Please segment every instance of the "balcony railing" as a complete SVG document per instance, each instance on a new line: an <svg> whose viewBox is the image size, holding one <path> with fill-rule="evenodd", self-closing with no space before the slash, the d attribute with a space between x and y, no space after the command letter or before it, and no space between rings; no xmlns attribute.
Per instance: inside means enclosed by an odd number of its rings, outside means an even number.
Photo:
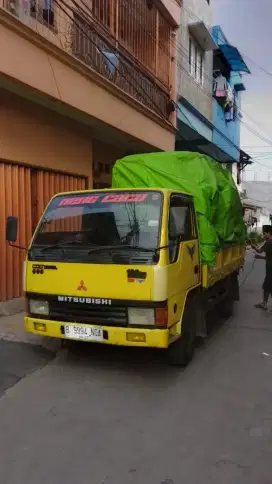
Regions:
<svg viewBox="0 0 272 484"><path fill-rule="evenodd" d="M96 22L92 21L91 17L81 9L76 9L73 3L68 4L61 0L55 0L54 5L52 0L2 0L7 11L17 17L25 24L67 52L81 61L87 66L137 101L157 114L166 121L169 117L169 107L170 97L169 88L164 87L156 77L150 73L131 55L110 36L103 27Z"/></svg>

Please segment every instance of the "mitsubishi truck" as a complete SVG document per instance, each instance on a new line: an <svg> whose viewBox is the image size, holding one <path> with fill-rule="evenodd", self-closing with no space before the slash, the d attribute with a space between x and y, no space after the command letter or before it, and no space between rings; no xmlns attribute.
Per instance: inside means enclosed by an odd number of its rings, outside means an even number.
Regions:
<svg viewBox="0 0 272 484"><path fill-rule="evenodd" d="M146 166L142 165L143 182L137 188L128 180L129 187L61 193L53 197L44 211L28 249L24 269L24 289L26 301L25 327L28 332L43 336L111 345L148 347L167 350L170 364L185 366L193 357L196 337L206 337L206 319L211 309L216 309L221 316L231 316L234 302L239 299L238 274L244 262L244 243L241 237L215 248L213 262L205 262L205 242L203 221L199 212L199 200L196 195L173 187L165 188L166 182L151 181L150 173L145 173ZM17 217L7 217L6 238L11 245L17 242ZM164 152L170 172L175 171ZM237 204L235 218L240 208ZM160 160L159 154L152 155ZM198 181L194 178L192 186Z"/></svg>

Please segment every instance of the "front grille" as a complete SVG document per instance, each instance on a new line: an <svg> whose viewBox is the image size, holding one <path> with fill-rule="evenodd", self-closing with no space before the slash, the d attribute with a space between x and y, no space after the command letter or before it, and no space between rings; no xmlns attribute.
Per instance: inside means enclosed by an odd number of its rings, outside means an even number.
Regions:
<svg viewBox="0 0 272 484"><path fill-rule="evenodd" d="M50 301L49 317L51 320L55 320L63 322L75 322L89 324L95 324L107 326L117 326L126 327L128 324L128 309L124 307L114 306L105 306L101 305L97 306L93 306L89 304L68 303L64 302L60 303L56 301Z"/></svg>

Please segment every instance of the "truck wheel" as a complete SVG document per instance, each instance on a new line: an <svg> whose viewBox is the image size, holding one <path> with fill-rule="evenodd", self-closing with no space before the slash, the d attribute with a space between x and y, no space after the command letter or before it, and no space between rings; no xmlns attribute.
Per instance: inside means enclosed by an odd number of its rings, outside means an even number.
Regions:
<svg viewBox="0 0 272 484"><path fill-rule="evenodd" d="M229 318L233 315L234 307L234 303L235 301L239 301L239 287L238 278L237 274L235 274L230 277L229 277L227 290L225 298L222 301L218 306L218 314L223 318Z"/></svg>
<svg viewBox="0 0 272 484"><path fill-rule="evenodd" d="M186 307L184 313L182 325L182 334L180 338L169 346L168 350L168 361L170 365L184 367L188 365L192 359L194 354L196 334L197 322L197 300L194 298L186 304Z"/></svg>

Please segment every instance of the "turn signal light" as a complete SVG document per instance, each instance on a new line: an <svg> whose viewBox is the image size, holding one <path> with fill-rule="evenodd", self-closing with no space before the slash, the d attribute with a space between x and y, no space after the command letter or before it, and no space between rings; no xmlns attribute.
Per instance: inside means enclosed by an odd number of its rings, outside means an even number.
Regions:
<svg viewBox="0 0 272 484"><path fill-rule="evenodd" d="M34 329L37 331L42 332L46 332L46 324L37 322L34 322Z"/></svg>
<svg viewBox="0 0 272 484"><path fill-rule="evenodd" d="M168 308L166 307L162 307L164 308L156 308L155 311L155 323L156 327L161 328L167 328L168 324Z"/></svg>
<svg viewBox="0 0 272 484"><path fill-rule="evenodd" d="M127 333L126 335L127 341L138 343L142 343L146 342L146 337L144 333Z"/></svg>

